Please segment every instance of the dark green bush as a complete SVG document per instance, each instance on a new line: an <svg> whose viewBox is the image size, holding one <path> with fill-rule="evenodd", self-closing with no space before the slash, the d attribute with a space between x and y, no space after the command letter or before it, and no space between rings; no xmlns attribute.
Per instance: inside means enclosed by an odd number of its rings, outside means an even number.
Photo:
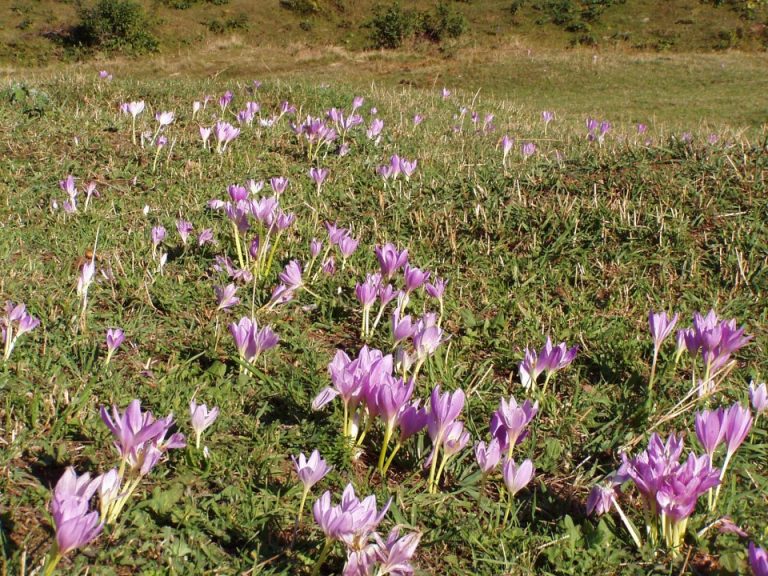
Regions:
<svg viewBox="0 0 768 576"><path fill-rule="evenodd" d="M219 34L225 33L227 32L240 30L244 31L249 29L248 15L244 13L242 13L224 20L214 19L208 22L208 28L211 32Z"/></svg>
<svg viewBox="0 0 768 576"><path fill-rule="evenodd" d="M155 36L151 33L149 20L140 3L133 0L98 0L94 6L80 8L80 22L73 31L72 36L74 43L89 47L93 47L135 54L150 52L157 50L158 42Z"/></svg>
<svg viewBox="0 0 768 576"><path fill-rule="evenodd" d="M371 31L370 36L375 47L380 48L393 49L401 46L406 38L410 36L416 28L417 18L413 12L403 10L398 2L385 7L379 5L375 7L373 17L367 25Z"/></svg>
<svg viewBox="0 0 768 576"><path fill-rule="evenodd" d="M424 15L422 23L422 33L429 39L435 42L440 42L446 38L457 38L466 32L468 28L468 23L466 18L458 11L445 2L440 2L437 6L434 13Z"/></svg>

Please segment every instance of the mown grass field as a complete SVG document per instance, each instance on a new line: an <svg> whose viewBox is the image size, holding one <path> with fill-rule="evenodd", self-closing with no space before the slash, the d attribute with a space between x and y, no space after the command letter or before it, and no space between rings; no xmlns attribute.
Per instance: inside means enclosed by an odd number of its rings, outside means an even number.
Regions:
<svg viewBox="0 0 768 576"><path fill-rule="evenodd" d="M119 519L92 544L61 561L61 574L311 574L324 540L306 508L301 526L293 531L301 493L289 456L318 449L334 469L311 493L309 504L328 489L336 502L345 485L392 502L381 533L397 524L424 534L414 561L418 574L745 574L747 541L766 544L766 437L763 417L734 457L715 513L700 502L679 556L648 545L638 552L616 514L587 518L584 506L591 486L645 444L650 431L684 433L687 448L696 450L693 411L747 400L747 384L766 379L767 147L757 98L736 99L752 81L759 88L760 56L730 55L733 99L722 85L700 101L687 100L696 83L681 84L677 104L660 104L639 68L655 64L639 57L635 71L616 71L613 79L631 75L639 96L598 89L604 100L567 90L568 80L594 65L586 54L580 67L552 58L552 90L531 90L509 81L516 98L507 98L503 81L487 92L473 89L496 65L486 61L460 77L414 70L416 88L346 83L318 66L301 79L277 72L254 92L248 69L203 80L166 77L162 63L115 63L112 82L87 74L27 73L23 90L5 82L0 109L0 271L1 299L24 303L42 325L22 338L0 374L0 511L4 574L32 574L42 566L52 537L50 491L67 466L97 474L116 466L117 456L97 409L104 404L124 408L135 397L158 416L174 413L179 431L189 435L189 399L220 407L220 417L204 435L209 457L193 447L173 451L141 484ZM473 439L448 465L438 493L427 495L424 462L430 443L424 432L403 446L384 481L375 471L382 431L372 426L359 455L341 435L342 410L338 400L318 412L310 409L313 397L330 382L327 367L337 348L355 356L363 344L355 285L378 268L373 248L388 241L408 250L411 263L448 279L443 326L447 339L423 366L413 396L425 399L434 386L467 392L462 418ZM290 179L280 205L296 215L262 280L239 286L240 305L218 311L214 288L231 282L212 267L218 254L237 259L230 223L207 202L227 195L227 185L278 176ZM694 312L714 308L753 335L718 393L671 420L667 416L691 388L692 360L674 361L674 336L664 344L653 394L647 388L653 347L646 323L649 310L676 310L687 327ZM538 398L541 409L516 457L533 459L536 477L516 498L510 521L503 523L506 502L499 472L482 483L471 447L488 437L488 422L502 397ZM279 272L292 258L308 263L311 238L328 240L323 222L337 222L361 241L357 251L331 275L318 274L293 302L264 311ZM289 125L337 106L348 111L355 95L366 99L359 111L369 126L374 106L385 127L378 145L359 126L344 136L349 153L338 155L339 140L312 161ZM541 347L546 336L580 347L574 363L555 377L546 395L525 391L517 374L526 347ZM222 155L202 148L198 128L232 116L248 100L259 101L263 119L279 113L283 100L298 108L269 127L247 126ZM281 337L279 345L243 374L226 325L253 311ZM120 103L145 99L148 109L138 117L138 131L155 130L154 112L175 110L164 149L131 144L131 119L119 112ZM66 196L57 184L69 174L96 185L100 196L70 215L60 208ZM395 154L419 161L411 180L385 184L375 171ZM93 257L98 270L82 325L76 286L82 264ZM183 246L174 226L179 218L213 232L215 244ZM642 528L643 514L637 491L628 487L620 498L624 511ZM106 367L105 330L123 327L127 339ZM192 101L233 91L232 106L222 113L215 100L192 118ZM587 140L586 115L613 122L602 143ZM725 514L748 533L748 538L703 529ZM159 249L169 255L161 272L153 255L151 228L162 225L169 232ZM389 352L392 343L386 318L367 344ZM437 305L420 291L412 297L409 312L419 317ZM339 574L345 557L337 544L321 573ZM331 172L319 194L306 172L313 164ZM344 65L375 76L375 59ZM505 133L516 141L505 163L499 144ZM523 159L522 143L536 143L536 153ZM546 128L540 112L553 109L556 118ZM674 61L695 73L700 63ZM712 66L699 82L716 81ZM453 91L446 100L439 93L444 84ZM481 129L488 113L494 129Z"/></svg>

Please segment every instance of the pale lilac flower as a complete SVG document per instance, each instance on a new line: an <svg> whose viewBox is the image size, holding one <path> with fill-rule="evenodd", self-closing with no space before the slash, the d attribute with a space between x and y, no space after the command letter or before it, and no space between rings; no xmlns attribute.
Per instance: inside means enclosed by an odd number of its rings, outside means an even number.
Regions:
<svg viewBox="0 0 768 576"><path fill-rule="evenodd" d="M441 93L441 95L444 100L448 99L451 95L451 92L445 87L443 87Z"/></svg>
<svg viewBox="0 0 768 576"><path fill-rule="evenodd" d="M545 125L548 125L554 118L554 113L550 111L543 111L541 115L542 115L542 120L544 121Z"/></svg>
<svg viewBox="0 0 768 576"><path fill-rule="evenodd" d="M526 159L535 154L537 149L535 143L527 142L522 145L521 152L524 159Z"/></svg>
<svg viewBox="0 0 768 576"><path fill-rule="evenodd" d="M504 482L512 498L521 490L530 483L534 474L533 462L529 459L525 460L518 466L513 459L507 459L503 466L503 476Z"/></svg>
<svg viewBox="0 0 768 576"><path fill-rule="evenodd" d="M179 234L181 238L183 245L186 246L189 236L193 229L193 226L191 222L181 219L176 222L176 227Z"/></svg>
<svg viewBox="0 0 768 576"><path fill-rule="evenodd" d="M382 276L387 280L391 278L396 271L408 263L408 250L404 249L402 252L398 252L396 247L392 243L388 243L382 246L376 246L374 250L381 269Z"/></svg>
<svg viewBox="0 0 768 576"><path fill-rule="evenodd" d="M192 106L193 110L193 115L192 117L194 118L196 114L200 111L202 107L202 103L199 101L194 101Z"/></svg>
<svg viewBox="0 0 768 576"><path fill-rule="evenodd" d="M144 101L136 101L127 103L126 109L129 114L135 119L140 113L144 111L145 107Z"/></svg>
<svg viewBox="0 0 768 576"><path fill-rule="evenodd" d="M501 142L503 157L503 161L505 161L508 155L511 151L514 146L515 140L506 135L502 138Z"/></svg>
<svg viewBox="0 0 768 576"><path fill-rule="evenodd" d="M109 364L112 356L125 339L125 335L122 329L118 328L113 329L111 328L107 330L106 337L107 353L106 364Z"/></svg>
<svg viewBox="0 0 768 576"><path fill-rule="evenodd" d="M314 259L321 253L323 245L323 241L313 238L310 243L310 256Z"/></svg>
<svg viewBox="0 0 768 576"><path fill-rule="evenodd" d="M155 118L158 123L162 127L169 125L173 122L175 117L174 112L170 111L160 112L156 113Z"/></svg>
<svg viewBox="0 0 768 576"><path fill-rule="evenodd" d="M647 125L643 124L644 123L640 123L636 125L637 133L640 135L645 134L647 131Z"/></svg>
<svg viewBox="0 0 768 576"><path fill-rule="evenodd" d="M283 193L286 189L289 182L288 178L284 177L274 177L270 179L270 184L275 194L279 195Z"/></svg>
<svg viewBox="0 0 768 576"><path fill-rule="evenodd" d="M309 175L310 177L316 185L318 192L320 191L322 185L326 179L329 173L327 169L312 167L309 171Z"/></svg>
<svg viewBox="0 0 768 576"><path fill-rule="evenodd" d="M344 259L349 258L356 250L359 244L359 240L355 239L349 234L345 234L339 241L338 245L341 253Z"/></svg>
<svg viewBox="0 0 768 576"><path fill-rule="evenodd" d="M606 514L611 508L615 498L615 486L611 483L597 483L591 490L586 503L586 514L590 517L593 513L599 516Z"/></svg>
<svg viewBox="0 0 768 576"><path fill-rule="evenodd" d="M378 118L374 118L371 122L369 127L366 132L366 135L369 140L373 140L377 145L380 140L382 131L384 126L384 121Z"/></svg>
<svg viewBox="0 0 768 576"><path fill-rule="evenodd" d="M212 127L206 127L200 126L199 129L200 135L203 143L203 147L207 149L207 144L212 132Z"/></svg>
<svg viewBox="0 0 768 576"><path fill-rule="evenodd" d="M218 101L220 108L224 111L228 106L231 102L233 98L232 92L228 90L220 97Z"/></svg>
<svg viewBox="0 0 768 576"><path fill-rule="evenodd" d="M213 243L213 233L212 229L203 229L198 236L197 241L199 247L201 247L205 244L209 243Z"/></svg>
<svg viewBox="0 0 768 576"><path fill-rule="evenodd" d="M443 299L444 290L448 282L447 280L434 276L432 282L425 285L425 289L427 293L432 297L439 301Z"/></svg>
<svg viewBox="0 0 768 576"><path fill-rule="evenodd" d="M364 98L361 96L357 96L353 98L352 106L352 110L353 112L359 109L364 103Z"/></svg>
<svg viewBox="0 0 768 576"><path fill-rule="evenodd" d="M401 157L400 162L400 170L405 176L406 180L410 180L411 176L417 168L418 160L409 161Z"/></svg>
<svg viewBox="0 0 768 576"><path fill-rule="evenodd" d="M493 471L498 464L501 458L501 447L497 439L493 438L487 446L484 441L477 444L475 448L475 456L481 471L483 474L487 474Z"/></svg>
<svg viewBox="0 0 768 576"><path fill-rule="evenodd" d="M195 433L195 444L197 449L199 449L203 432L212 425L219 415L219 408L215 407L209 410L205 404L199 405L192 399L189 404L191 423L192 427Z"/></svg>
<svg viewBox="0 0 768 576"><path fill-rule="evenodd" d="M422 123L424 119L424 116L420 114L416 114L413 118L413 126L415 127Z"/></svg>
<svg viewBox="0 0 768 576"><path fill-rule="evenodd" d="M331 494L328 490L316 501L313 507L314 518L328 539L342 541L350 551L362 551L368 543L369 538L374 532L386 513L391 503L391 498L381 510L377 510L375 496L369 496L361 501L356 497L352 484L348 484L343 493L340 504L332 507Z"/></svg>
<svg viewBox="0 0 768 576"><path fill-rule="evenodd" d="M410 264L406 262L404 266L405 288L406 293L410 293L424 285L428 280L430 276L430 272L422 270L418 268L410 266Z"/></svg>
<svg viewBox="0 0 768 576"><path fill-rule="evenodd" d="M52 562L57 562L59 557L63 556L74 550L85 546L97 538L103 529L103 525L100 521L99 512L89 510L89 501L98 488L99 479L91 480L87 473L78 478L73 468L69 467L64 473L57 483L55 487L51 504L51 510L56 532L56 557Z"/></svg>
<svg viewBox="0 0 768 576"><path fill-rule="evenodd" d="M297 260L291 260L279 275L279 280L289 288L295 290L303 285L301 263Z"/></svg>
<svg viewBox="0 0 768 576"><path fill-rule="evenodd" d="M166 229L162 226L156 226L151 229L151 237L152 243L154 248L156 248L165 240L166 236Z"/></svg>
<svg viewBox="0 0 768 576"><path fill-rule="evenodd" d="M652 311L649 314L649 325L654 345L654 353L657 354L661 347L662 342L665 340L674 328L678 320L679 315L676 313L670 318L665 311L656 313Z"/></svg>
<svg viewBox="0 0 768 576"><path fill-rule="evenodd" d="M766 384L763 383L756 387L753 380L749 386L749 396L751 404L757 415L762 414L768 407L768 394L766 390Z"/></svg>
<svg viewBox="0 0 768 576"><path fill-rule="evenodd" d="M415 553L421 538L421 532L412 532L404 536L399 536L399 527L395 526L389 534L385 543L377 533L372 534L377 544L375 550L376 558L380 564L377 572L379 576L389 575L396 576L412 576L414 569L410 563Z"/></svg>
<svg viewBox="0 0 768 576"><path fill-rule="evenodd" d="M502 398L499 407L492 416L490 424L490 432L492 437L498 440L502 450L507 453L507 458L511 458L515 446L523 441L527 435L526 429L538 412L538 401L532 404L529 399L519 405L512 395L509 400Z"/></svg>
<svg viewBox="0 0 768 576"><path fill-rule="evenodd" d="M334 257L330 256L322 263L321 269L323 273L330 276L334 274L336 270Z"/></svg>
<svg viewBox="0 0 768 576"><path fill-rule="evenodd" d="M238 304L240 300L236 295L237 288L234 284L230 284L224 287L220 286L213 287L214 289L217 301L217 311L228 309Z"/></svg>
<svg viewBox="0 0 768 576"><path fill-rule="evenodd" d="M313 451L308 459L303 453L299 454L298 461L295 457L291 456L296 472L303 485L305 491L308 491L332 470L327 463L320 455L317 449Z"/></svg>

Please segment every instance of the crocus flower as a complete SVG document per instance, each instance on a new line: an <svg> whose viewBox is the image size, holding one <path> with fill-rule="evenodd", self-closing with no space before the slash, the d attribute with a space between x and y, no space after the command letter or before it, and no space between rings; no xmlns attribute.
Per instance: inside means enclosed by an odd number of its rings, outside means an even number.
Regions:
<svg viewBox="0 0 768 576"><path fill-rule="evenodd" d="M224 287L220 286L213 287L214 289L217 301L217 310L219 311L227 309L232 307L239 303L240 299L236 295L237 288L234 284L230 284Z"/></svg>
<svg viewBox="0 0 768 576"><path fill-rule="evenodd" d="M464 406L465 398L464 393L460 388L453 393L440 394L439 384L433 390L431 396L427 427L433 448L427 461L430 465L430 474L428 484L428 492L435 492L439 479L436 475L438 454L445 441L447 434L456 420Z"/></svg>
<svg viewBox="0 0 768 576"><path fill-rule="evenodd" d="M385 543L377 533L373 535L377 545L375 549L376 558L379 563L378 574L382 576L389 574L393 576L410 576L415 572L410 563L415 553L421 538L421 532L412 532L400 537L399 527L394 527L388 536Z"/></svg>
<svg viewBox="0 0 768 576"><path fill-rule="evenodd" d="M127 103L126 108L127 112L135 119L140 113L144 111L145 107L144 101L135 101Z"/></svg>
<svg viewBox="0 0 768 576"><path fill-rule="evenodd" d="M331 468L323 458L321 458L318 451L314 450L308 459L303 453L299 454L298 461L295 457L291 456L296 472L306 491L308 491L318 482L330 472Z"/></svg>
<svg viewBox="0 0 768 576"><path fill-rule="evenodd" d="M343 542L349 551L361 551L367 546L369 539L386 513L391 503L391 499L383 506L381 510L377 510L375 496L371 495L361 501L356 497L352 484L348 484L345 488L339 506L332 506L331 494L328 490L316 501L313 507L313 513L315 521L325 534L328 540L335 540Z"/></svg>
<svg viewBox="0 0 768 576"><path fill-rule="evenodd" d="M408 250L406 249L399 252L393 244L388 243L382 246L376 246L374 250L375 254L380 266L382 275L385 279L389 280L397 270L403 267L408 261Z"/></svg>
<svg viewBox="0 0 768 576"><path fill-rule="evenodd" d="M207 148L207 144L212 132L212 128L200 126L199 131L203 144L204 149Z"/></svg>
<svg viewBox="0 0 768 576"><path fill-rule="evenodd" d="M491 435L499 441L502 450L506 452L506 458L510 459L515 446L521 442L527 434L526 429L538 412L538 401L532 404L529 399L519 405L512 395L509 400L502 398L498 409L492 417L490 427Z"/></svg>
<svg viewBox="0 0 768 576"><path fill-rule="evenodd" d="M501 458L501 448L498 439L494 438L487 444L483 441L479 442L475 448L475 456L482 473L487 474L493 471L498 464Z"/></svg>
<svg viewBox="0 0 768 576"><path fill-rule="evenodd" d="M174 121L174 112L170 111L160 112L156 113L155 118L161 127L169 125Z"/></svg>
<svg viewBox="0 0 768 576"><path fill-rule="evenodd" d="M74 550L85 546L97 538L104 526L100 521L99 512L89 510L89 501L98 488L100 479L91 479L88 473L78 477L73 468L69 467L64 473L55 486L51 505L51 509L56 531L56 541L46 567L47 573L52 574L56 565L63 556Z"/></svg>
<svg viewBox="0 0 768 576"><path fill-rule="evenodd" d="M339 241L338 246L343 258L346 260L348 258L355 252L359 244L359 240L355 239L349 234L345 234Z"/></svg>
<svg viewBox="0 0 768 576"><path fill-rule="evenodd" d="M157 226L152 228L151 233L151 238L153 246L155 249L165 240L166 236L166 229L162 226Z"/></svg>
<svg viewBox="0 0 768 576"><path fill-rule="evenodd" d="M518 466L512 458L506 460L503 466L503 476L504 482L512 498L521 490L530 483L534 474L533 462L529 459L525 460Z"/></svg>
<svg viewBox="0 0 768 576"><path fill-rule="evenodd" d="M195 433L195 444L197 449L199 449L203 432L212 425L219 415L219 408L215 407L209 411L205 404L199 405L192 399L189 404L191 423L192 427Z"/></svg>
<svg viewBox="0 0 768 576"><path fill-rule="evenodd" d="M755 386L754 382L751 382L749 386L749 396L752 407L758 416L764 412L768 407L768 394L765 383L760 384L759 386Z"/></svg>
<svg viewBox="0 0 768 576"><path fill-rule="evenodd" d="M591 490L586 503L586 512L589 517L594 513L598 516L605 514L610 510L615 498L615 489L611 484L597 483Z"/></svg>
<svg viewBox="0 0 768 576"><path fill-rule="evenodd" d="M270 326L264 326L260 328L253 318L243 317L236 323L230 323L229 329L239 353L241 360L254 364L261 354L275 347L279 343L279 338L275 333Z"/></svg>
<svg viewBox="0 0 768 576"><path fill-rule="evenodd" d="M286 189L289 182L288 178L284 177L274 177L270 179L270 184L275 194L279 195L283 193Z"/></svg>
<svg viewBox="0 0 768 576"><path fill-rule="evenodd" d="M213 233L212 229L204 229L199 233L197 240L198 246L201 247L207 243L213 243Z"/></svg>
<svg viewBox="0 0 768 576"><path fill-rule="evenodd" d="M764 549L755 545L753 542L750 541L748 553L749 566L754 576L768 576L768 555Z"/></svg>
<svg viewBox="0 0 768 576"><path fill-rule="evenodd" d="M441 93L441 95L444 100L449 98L451 95L451 91L449 90L445 87L443 87Z"/></svg>
<svg viewBox="0 0 768 576"><path fill-rule="evenodd" d="M514 145L514 139L509 137L510 136L506 135L502 138L501 142L503 157L503 162L505 162L508 155L511 151Z"/></svg>
<svg viewBox="0 0 768 576"><path fill-rule="evenodd" d="M309 171L309 175L315 184L319 193L322 185L326 179L329 173L327 169L312 167Z"/></svg>
<svg viewBox="0 0 768 576"><path fill-rule="evenodd" d="M733 455L738 448L743 442L748 434L752 424L752 416L749 409L742 407L740 403L736 403L725 411L723 418L723 435L727 450L727 458Z"/></svg>
<svg viewBox="0 0 768 576"><path fill-rule="evenodd" d="M429 280L430 272L421 270L421 269L415 267L411 267L409 263L406 262L404 266L405 286L406 293L410 293L424 285Z"/></svg>
<svg viewBox="0 0 768 576"><path fill-rule="evenodd" d="M554 113L550 111L543 111L542 114L542 120L544 121L545 125L548 125L554 118Z"/></svg>
<svg viewBox="0 0 768 576"><path fill-rule="evenodd" d="M177 230L181 238L183 245L186 246L189 236L193 229L193 226L191 222L180 219L176 224Z"/></svg>
<svg viewBox="0 0 768 576"><path fill-rule="evenodd" d="M25 304L21 303L16 304L7 300L5 308L5 315L0 317L0 336L2 336L3 350L3 360L8 361L19 337L28 332L32 331L40 324L40 320L27 312Z"/></svg>
<svg viewBox="0 0 768 576"><path fill-rule="evenodd" d="M522 145L521 152L524 160L535 154L537 149L535 143L527 142Z"/></svg>
<svg viewBox="0 0 768 576"><path fill-rule="evenodd" d="M657 313L651 311L649 314L649 326L653 341L654 347L651 375L649 381L649 389L652 389L653 385L659 351L662 343L672 331L678 320L678 313L670 318L665 311Z"/></svg>
<svg viewBox="0 0 768 576"><path fill-rule="evenodd" d="M317 257L320 253L322 251L323 243L322 241L315 238L313 238L310 243L310 255L313 259Z"/></svg>
<svg viewBox="0 0 768 576"><path fill-rule="evenodd" d="M704 410L695 415L695 431L697 439L708 455L711 463L713 455L718 446L723 442L725 431L724 420L725 412L721 407L714 411Z"/></svg>
<svg viewBox="0 0 768 576"><path fill-rule="evenodd" d="M104 363L108 365L112 357L115 352L123 342L125 337L123 330L119 328L113 329L111 328L107 330L106 337L107 350L108 350L107 356Z"/></svg>

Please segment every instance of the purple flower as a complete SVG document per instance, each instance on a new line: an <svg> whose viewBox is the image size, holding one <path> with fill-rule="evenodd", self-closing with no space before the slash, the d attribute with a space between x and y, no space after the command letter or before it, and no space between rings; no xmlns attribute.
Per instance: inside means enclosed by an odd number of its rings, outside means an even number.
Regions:
<svg viewBox="0 0 768 576"><path fill-rule="evenodd" d="M366 547L369 538L375 530L388 510L391 500L378 512L375 496L371 495L361 501L356 497L352 484L348 484L343 492L340 504L336 506L331 505L331 492L327 491L313 504L313 513L315 521L323 531L328 539L342 541L350 551L361 551Z"/></svg>
<svg viewBox="0 0 768 576"><path fill-rule="evenodd" d="M165 112L160 112L156 113L155 118L161 127L169 125L174 121L174 112L163 111Z"/></svg>
<svg viewBox="0 0 768 576"><path fill-rule="evenodd" d="M542 114L542 119L547 126L554 118L554 113L550 111L543 111Z"/></svg>
<svg viewBox="0 0 768 576"><path fill-rule="evenodd" d="M322 185L326 179L329 173L327 169L312 167L309 171L309 175L319 190Z"/></svg>
<svg viewBox="0 0 768 576"><path fill-rule="evenodd" d="M295 290L303 285L302 272L301 263L297 260L291 260L279 275L279 279L289 290Z"/></svg>
<svg viewBox="0 0 768 576"><path fill-rule="evenodd" d="M329 276L334 274L336 270L335 265L335 261L333 256L329 256L322 264L321 269L323 273Z"/></svg>
<svg viewBox="0 0 768 576"><path fill-rule="evenodd" d="M529 484L533 477L534 473L534 466L530 459L525 460L518 466L512 458L505 460L502 472L505 485L512 497Z"/></svg>
<svg viewBox="0 0 768 576"><path fill-rule="evenodd" d="M434 353L443 340L443 332L441 328L434 324L432 316L426 315L416 325L413 337L413 344L417 362L422 362Z"/></svg>
<svg viewBox="0 0 768 576"><path fill-rule="evenodd" d="M114 329L111 328L107 330L106 337L107 351L108 349L107 364L114 353L124 341L125 335L122 329L118 328Z"/></svg>
<svg viewBox="0 0 768 576"><path fill-rule="evenodd" d="M519 366L519 371L521 382L526 389L536 384L536 380L542 372L546 373L546 379L549 380L554 373L568 366L573 360L578 350L578 345L568 349L564 341L554 347L551 340L548 336L544 346L537 354L534 350L526 348L524 360Z"/></svg>
<svg viewBox="0 0 768 576"><path fill-rule="evenodd" d="M754 576L768 576L768 555L765 550L757 546L751 541L749 545L748 555L749 565Z"/></svg>
<svg viewBox="0 0 768 576"><path fill-rule="evenodd" d="M362 305L364 310L366 309L370 309L377 300L378 284L370 274L363 284L357 283L356 286L355 293L358 300Z"/></svg>
<svg viewBox="0 0 768 576"><path fill-rule="evenodd" d="M360 241L355 239L350 235L346 233L339 241L338 245L343 258L349 258L356 250Z"/></svg>
<svg viewBox="0 0 768 576"><path fill-rule="evenodd" d="M674 328L678 320L679 315L676 313L670 319L665 311L657 313L651 311L649 314L649 325L654 345L654 353L657 354L663 342Z"/></svg>
<svg viewBox="0 0 768 576"><path fill-rule="evenodd" d="M415 127L422 123L424 119L424 115L416 114L413 118L413 123L414 127Z"/></svg>
<svg viewBox="0 0 768 576"><path fill-rule="evenodd" d="M375 254L380 266L382 276L387 280L391 278L396 271L408 263L408 250L404 249L402 252L398 252L396 247L392 243L388 243L382 246L377 246L374 248Z"/></svg>
<svg viewBox="0 0 768 576"><path fill-rule="evenodd" d="M645 134L647 131L647 125L646 125L642 123L638 123L636 127L637 131L639 135Z"/></svg>
<svg viewBox="0 0 768 576"><path fill-rule="evenodd" d="M537 149L535 143L527 142L522 145L521 152L524 159L526 159L535 154Z"/></svg>
<svg viewBox="0 0 768 576"><path fill-rule="evenodd" d="M137 399L132 401L122 414L118 412L117 407L113 405L111 417L104 405L100 409L101 418L116 439L114 445L118 450L123 461L128 463L134 471L138 470L142 476L147 473L158 461L164 450L184 446L184 439L182 434L175 434L166 442L165 437L173 423L173 415L160 419L155 419L150 411L141 412L140 401Z"/></svg>
<svg viewBox="0 0 768 576"><path fill-rule="evenodd" d="M506 135L502 138L501 142L503 157L505 160L508 155L512 149L514 145L514 139L509 137L510 136Z"/></svg>
<svg viewBox="0 0 768 576"><path fill-rule="evenodd" d="M192 399L189 404L191 423L192 427L195 433L195 439L196 448L199 449L202 435L205 430L212 425L219 415L219 408L215 407L209 411L205 404L199 405Z"/></svg>
<svg viewBox="0 0 768 576"><path fill-rule="evenodd" d="M752 416L749 409L742 407L740 403L736 403L725 411L723 418L723 435L724 441L727 447L727 457L730 458L736 451L746 438L752 426Z"/></svg>
<svg viewBox="0 0 768 576"><path fill-rule="evenodd" d="M313 238L310 243L310 256L314 259L321 253L323 245L323 241Z"/></svg>
<svg viewBox="0 0 768 576"><path fill-rule="evenodd" d="M417 160L409 161L404 158L400 158L399 163L400 170L405 176L407 181L415 171L417 167L418 162Z"/></svg>
<svg viewBox="0 0 768 576"><path fill-rule="evenodd" d="M282 177L274 177L270 179L270 185L275 193L275 194L279 195L283 193L286 189L289 182L288 178L280 176Z"/></svg>
<svg viewBox="0 0 768 576"><path fill-rule="evenodd" d="M200 126L199 129L200 136L203 142L204 148L208 147L207 146L207 143L210 137L212 132L212 128Z"/></svg>
<svg viewBox="0 0 768 576"><path fill-rule="evenodd" d="M204 244L213 242L213 233L212 229L205 229L200 232L197 239L198 245L201 248Z"/></svg>
<svg viewBox="0 0 768 576"><path fill-rule="evenodd" d="M404 266L405 286L406 293L410 293L424 285L429 280L430 272L421 270L421 269L415 267L411 267L409 263L406 262Z"/></svg>
<svg viewBox="0 0 768 576"><path fill-rule="evenodd" d="M177 230L181 238L183 244L186 246L189 236L193 229L193 226L191 222L179 219L176 224Z"/></svg>
<svg viewBox="0 0 768 576"><path fill-rule="evenodd" d="M151 233L151 240L154 248L157 248L164 240L166 236L166 229L162 226L157 226L152 228Z"/></svg>
<svg viewBox="0 0 768 576"><path fill-rule="evenodd" d="M412 320L410 314L400 318L400 313L397 309L393 311L391 318L391 323L393 343L396 344L411 337L415 331L416 327L412 324Z"/></svg>
<svg viewBox="0 0 768 576"><path fill-rule="evenodd" d="M445 288L448 282L447 280L434 276L433 282L425 284L425 290L429 295L437 300L442 300Z"/></svg>
<svg viewBox="0 0 768 576"><path fill-rule="evenodd" d="M432 390L430 401L430 409L428 415L429 418L427 426L429 434L434 446L439 446L442 442L449 426L455 421L464 407L465 397L463 390L459 389L452 393L448 392L441 394L439 385Z"/></svg>
<svg viewBox="0 0 768 576"><path fill-rule="evenodd" d="M751 404L757 415L762 414L768 407L768 394L766 390L766 384L763 383L756 387L752 381L749 386L749 396Z"/></svg>
<svg viewBox="0 0 768 576"><path fill-rule="evenodd" d="M445 87L443 87L441 93L442 99L446 100L447 99L451 96L451 91L449 90Z"/></svg>
<svg viewBox="0 0 768 576"><path fill-rule="evenodd" d="M586 512L589 517L594 513L599 516L608 512L612 506L615 496L615 486L612 484L598 483L591 490L586 503Z"/></svg>
<svg viewBox="0 0 768 576"><path fill-rule="evenodd" d="M697 439L711 459L716 449L724 440L725 429L724 422L725 411L721 408L713 411L705 410L695 415L695 431Z"/></svg>
<svg viewBox="0 0 768 576"><path fill-rule="evenodd" d="M308 460L303 453L299 454L298 461L295 457L291 456L297 474L304 487L304 491L308 491L317 483L330 472L331 468L323 458L321 458L318 451L314 449Z"/></svg>
<svg viewBox="0 0 768 576"><path fill-rule="evenodd" d="M229 330L234 340L241 359L253 364L262 353L275 347L279 343L279 338L274 332L270 326L263 326L260 330L256 321L244 316L236 323L229 324Z"/></svg>
<svg viewBox="0 0 768 576"><path fill-rule="evenodd" d="M538 412L538 401L532 404L529 399L519 405L512 395L509 400L502 398L499 407L491 419L490 430L492 436L498 440L502 450L507 453L507 459L511 458L514 447L521 442L527 435L526 429Z"/></svg>
<svg viewBox="0 0 768 576"><path fill-rule="evenodd" d="M399 527L394 527L388 536L385 543L377 533L373 535L377 545L375 549L376 558L380 564L378 574L382 575L389 574L393 576L410 576L415 572L410 563L415 553L421 537L421 533L417 532L413 532L401 537L399 535Z"/></svg>
<svg viewBox="0 0 768 576"><path fill-rule="evenodd" d="M374 118L371 122L369 127L366 133L367 138L374 141L378 143L380 139L380 136L384 126L384 122L378 118Z"/></svg>
<svg viewBox="0 0 768 576"><path fill-rule="evenodd" d="M214 289L217 301L217 311L228 309L238 304L240 300L236 295L237 288L234 284L230 284L224 287L220 286L213 287Z"/></svg>
<svg viewBox="0 0 768 576"><path fill-rule="evenodd" d="M58 556L63 556L72 551L88 544L98 537L103 528L98 511L89 511L89 501L98 488L100 477L92 480L87 473L78 478L73 468L69 467L64 473L55 486L51 505L51 509L56 531L56 548Z"/></svg>
<svg viewBox="0 0 768 576"><path fill-rule="evenodd" d="M475 450L476 459L483 474L486 474L494 470L498 464L501 458L501 447L497 439L493 438L487 446L485 442L480 442L476 445Z"/></svg>

